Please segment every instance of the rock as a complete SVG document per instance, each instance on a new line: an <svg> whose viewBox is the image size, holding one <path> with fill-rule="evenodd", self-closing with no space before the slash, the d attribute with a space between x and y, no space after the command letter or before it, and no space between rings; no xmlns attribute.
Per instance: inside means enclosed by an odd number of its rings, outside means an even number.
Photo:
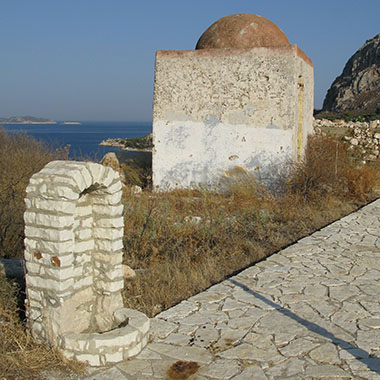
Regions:
<svg viewBox="0 0 380 380"><path fill-rule="evenodd" d="M358 164L364 165L368 161L373 161L377 160L380 154L380 132L376 129L379 124L380 127L380 120L376 120L369 122L360 122L356 121L342 122L342 120L336 120L333 122L323 119L316 119L313 123L314 131L317 133L324 133L323 128L340 128L343 133L342 140L348 143L347 145L347 149L354 152L358 160Z"/></svg>
<svg viewBox="0 0 380 380"><path fill-rule="evenodd" d="M142 188L140 187L141 186L135 185L131 187L131 194L141 194L142 192Z"/></svg>
<svg viewBox="0 0 380 380"><path fill-rule="evenodd" d="M326 343L312 350L309 354L310 357L316 362L335 364L339 364L340 363L340 359L339 359L337 347L334 344L330 343Z"/></svg>
<svg viewBox="0 0 380 380"><path fill-rule="evenodd" d="M184 218L184 222L189 223L191 223L198 224L202 222L202 218L199 216L187 216Z"/></svg>
<svg viewBox="0 0 380 380"><path fill-rule="evenodd" d="M119 173L121 182L122 182L123 189L126 190L126 180L125 175L121 169L121 166L119 161L115 153L114 152L110 152L106 154L105 154L101 161L100 162L102 165L110 167Z"/></svg>
<svg viewBox="0 0 380 380"><path fill-rule="evenodd" d="M359 110L363 113L377 113L380 105L380 34L378 34L363 45L348 61L345 66L341 75L336 78L328 91L323 104L323 110L333 112L343 112L355 110Z"/></svg>
<svg viewBox="0 0 380 380"><path fill-rule="evenodd" d="M110 152L106 154L105 154L101 161L100 162L102 165L110 167L115 170L115 171L120 172L120 164L118 159L115 153L114 152Z"/></svg>
<svg viewBox="0 0 380 380"><path fill-rule="evenodd" d="M153 306L152 311L153 315L155 315L159 313L164 310L164 309L163 305L159 304L157 304Z"/></svg>
<svg viewBox="0 0 380 380"><path fill-rule="evenodd" d="M135 278L136 277L136 273L132 268L125 264L122 264L122 266L124 278L129 279Z"/></svg>

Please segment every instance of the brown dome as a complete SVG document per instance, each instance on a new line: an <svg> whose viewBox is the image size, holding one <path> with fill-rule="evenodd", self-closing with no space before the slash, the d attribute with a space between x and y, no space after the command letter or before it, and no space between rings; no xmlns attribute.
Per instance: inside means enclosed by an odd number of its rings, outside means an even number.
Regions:
<svg viewBox="0 0 380 380"><path fill-rule="evenodd" d="M196 49L231 48L275 47L284 46L289 46L289 42L285 34L271 21L261 16L250 14L236 14L221 18L213 24L205 31L197 42Z"/></svg>

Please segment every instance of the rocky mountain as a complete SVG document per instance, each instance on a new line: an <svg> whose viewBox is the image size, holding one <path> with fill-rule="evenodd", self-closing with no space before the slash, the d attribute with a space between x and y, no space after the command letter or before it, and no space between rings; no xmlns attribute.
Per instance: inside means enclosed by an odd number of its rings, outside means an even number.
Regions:
<svg viewBox="0 0 380 380"><path fill-rule="evenodd" d="M340 113L350 111L355 111L359 114L371 114L380 113L380 33L371 39L367 40L365 44L348 60L341 75L335 79L327 93L323 106L323 111Z"/></svg>

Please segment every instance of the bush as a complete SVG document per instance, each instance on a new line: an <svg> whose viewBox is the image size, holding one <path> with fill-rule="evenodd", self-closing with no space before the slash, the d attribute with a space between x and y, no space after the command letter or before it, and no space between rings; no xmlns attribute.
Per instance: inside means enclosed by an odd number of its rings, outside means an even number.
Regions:
<svg viewBox="0 0 380 380"><path fill-rule="evenodd" d="M24 200L26 187L31 176L43 168L45 164L54 159L66 159L68 153L64 148L60 151L53 151L43 144L28 136L24 133L7 133L4 129L0 127L0 235L0 257L19 257L23 256L23 247L24 227L23 214L25 210Z"/></svg>
<svg viewBox="0 0 380 380"><path fill-rule="evenodd" d="M354 199L362 201L368 200L379 180L378 169L374 166L359 166L352 160L345 144L331 137L317 134L309 137L307 146L303 160L299 163L293 164L290 176L287 180L287 192L292 194L301 196L310 201L328 196L329 194L341 199Z"/></svg>
<svg viewBox="0 0 380 380"><path fill-rule="evenodd" d="M120 165L121 169L121 173L124 178L123 182L128 185L135 185L139 186L143 188L151 187L152 175L152 165L151 158L143 157L138 160L136 159L130 159Z"/></svg>

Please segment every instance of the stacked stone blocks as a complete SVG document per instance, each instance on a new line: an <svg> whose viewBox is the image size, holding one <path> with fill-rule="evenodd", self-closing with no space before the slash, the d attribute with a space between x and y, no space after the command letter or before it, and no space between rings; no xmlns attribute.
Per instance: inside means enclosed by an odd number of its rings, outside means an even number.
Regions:
<svg viewBox="0 0 380 380"><path fill-rule="evenodd" d="M61 347L66 357L70 358L74 357L80 361L85 361L92 366L103 366L108 364L120 362L138 354L148 343L148 336L150 325L150 319L142 313L134 310L124 308L118 310L114 313L115 321L118 322L120 327L103 333L83 333L79 334L73 333L69 333L65 334Z"/></svg>
<svg viewBox="0 0 380 380"><path fill-rule="evenodd" d="M66 161L53 161L32 177L27 188L25 220L25 257L27 273L26 277L27 295L27 315L32 333L38 340L46 341L55 346L63 349L66 356L86 360L93 365L101 365L123 359L140 350L146 343L147 325L146 318L141 312L136 325L127 324L122 333L130 339L124 340L122 347L115 347L108 342L105 349L101 344L96 344L97 336L113 329L121 323L114 313L128 310L123 308L121 291L124 286L122 266L123 244L123 206L121 202L121 185L119 174L112 169L95 163ZM77 336L77 341L86 340L96 342L87 345L84 354L80 349L69 344L68 336ZM105 335L100 337L100 341L104 341ZM126 316L125 324L130 317ZM113 334L120 330L116 329Z"/></svg>

